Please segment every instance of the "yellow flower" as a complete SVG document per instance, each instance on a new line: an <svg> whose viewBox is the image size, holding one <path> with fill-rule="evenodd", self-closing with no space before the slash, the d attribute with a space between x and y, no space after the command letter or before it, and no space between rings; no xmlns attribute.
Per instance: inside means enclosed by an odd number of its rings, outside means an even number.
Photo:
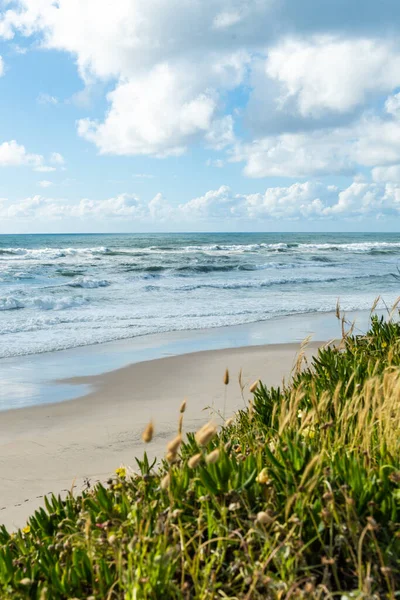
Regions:
<svg viewBox="0 0 400 600"><path fill-rule="evenodd" d="M270 479L268 476L268 469L266 468L264 468L258 475L256 479L257 482L265 485L269 483Z"/></svg>
<svg viewBox="0 0 400 600"><path fill-rule="evenodd" d="M315 430L310 427L305 427L302 432L302 434L304 438L313 439L315 438Z"/></svg>
<svg viewBox="0 0 400 600"><path fill-rule="evenodd" d="M120 478L123 479L126 477L126 468L124 467L120 467L115 470L116 475Z"/></svg>
<svg viewBox="0 0 400 600"><path fill-rule="evenodd" d="M388 344L386 343L388 342L383 341L381 345L383 347L381 348L386 348Z"/></svg>
<svg viewBox="0 0 400 600"><path fill-rule="evenodd" d="M31 529L29 525L25 526L22 530L22 533L25 534L29 534Z"/></svg>

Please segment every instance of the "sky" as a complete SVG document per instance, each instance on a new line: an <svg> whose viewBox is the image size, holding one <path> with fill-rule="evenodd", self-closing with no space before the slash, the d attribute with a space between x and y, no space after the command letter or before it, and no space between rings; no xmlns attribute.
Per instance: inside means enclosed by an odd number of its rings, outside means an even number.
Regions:
<svg viewBox="0 0 400 600"><path fill-rule="evenodd" d="M0 0L0 233L179 231L400 231L400 1L394 0L143 0Z"/></svg>

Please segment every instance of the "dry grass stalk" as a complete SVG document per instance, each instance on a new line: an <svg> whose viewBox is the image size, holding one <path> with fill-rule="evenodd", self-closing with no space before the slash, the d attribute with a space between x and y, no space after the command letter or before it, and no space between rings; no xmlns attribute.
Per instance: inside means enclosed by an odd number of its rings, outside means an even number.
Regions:
<svg viewBox="0 0 400 600"><path fill-rule="evenodd" d="M178 431L180 435L182 433L183 425L183 414L180 414L180 416L178 426Z"/></svg>
<svg viewBox="0 0 400 600"><path fill-rule="evenodd" d="M181 405L180 408L180 413L184 413L186 409L186 400L184 400Z"/></svg>
<svg viewBox="0 0 400 600"><path fill-rule="evenodd" d="M250 393L254 393L256 390L258 386L260 381L258 380L254 381L251 385L249 389Z"/></svg>

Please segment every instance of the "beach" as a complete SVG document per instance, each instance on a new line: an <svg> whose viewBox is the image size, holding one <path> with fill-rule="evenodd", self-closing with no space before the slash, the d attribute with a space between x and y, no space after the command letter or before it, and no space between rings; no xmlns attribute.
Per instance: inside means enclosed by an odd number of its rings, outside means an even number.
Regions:
<svg viewBox="0 0 400 600"><path fill-rule="evenodd" d="M145 450L150 457L162 458L166 443L176 432L181 401L187 400L184 429L188 432L194 430L212 418L218 423L244 406L249 397L248 386L259 378L268 385L280 385L284 377L289 377L300 345L295 343L196 352L133 364L101 375L75 378L67 383L74 385L86 384L91 386L92 391L84 397L57 403L51 403L2 412L0 422L2 495L0 510L0 521L11 529L23 526L30 514L43 503L43 495L51 493L65 493L73 488L76 495L85 487L87 482L105 481L122 464L135 468L135 457L141 457ZM155 424L155 437L151 444L145 446L141 439L141 433L151 419ZM320 343L312 342L307 349L307 356L314 354ZM226 367L230 373L230 382L227 387L222 383ZM240 369L244 386L243 398L238 380Z"/></svg>

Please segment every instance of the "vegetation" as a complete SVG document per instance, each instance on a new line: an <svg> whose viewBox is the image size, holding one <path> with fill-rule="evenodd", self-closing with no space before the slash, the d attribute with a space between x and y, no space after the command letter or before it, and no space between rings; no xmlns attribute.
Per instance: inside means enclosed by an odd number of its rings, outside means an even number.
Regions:
<svg viewBox="0 0 400 600"><path fill-rule="evenodd" d="M12 535L3 528L0 532L0 598L71 599L208 599L371 598L400 598L400 492L400 324L373 318L370 331L364 336L345 335L340 345L321 348L310 366L301 366L301 354L290 385L269 389L260 383L252 386L251 404L218 432L212 423L182 442L181 417L177 437L168 444L167 459L157 471L145 456L138 463L140 474L129 475L125 468L120 468L106 486L98 485L76 498L49 498L24 529ZM153 433L151 424L143 436L150 443Z"/></svg>

